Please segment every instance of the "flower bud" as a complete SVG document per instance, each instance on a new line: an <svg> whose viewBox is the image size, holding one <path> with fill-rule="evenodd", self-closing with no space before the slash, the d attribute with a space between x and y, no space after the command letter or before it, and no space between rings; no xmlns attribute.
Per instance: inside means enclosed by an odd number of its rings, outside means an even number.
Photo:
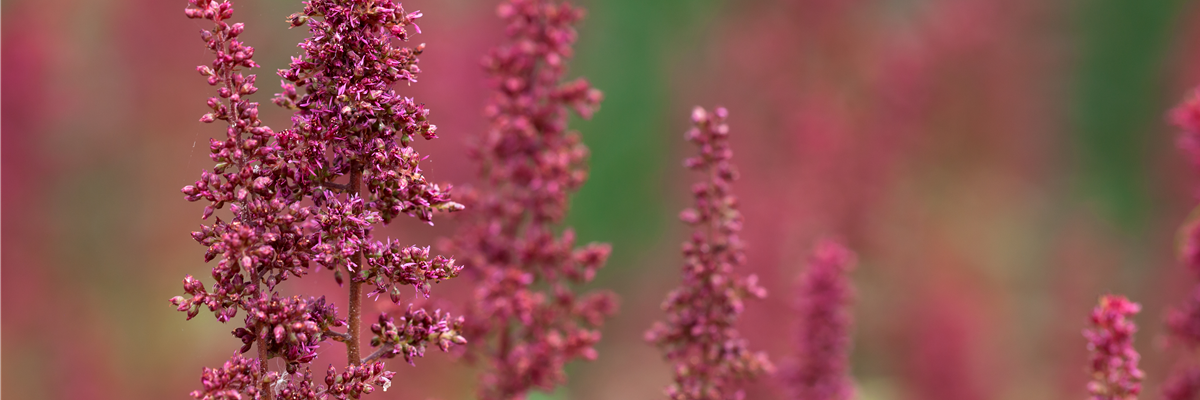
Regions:
<svg viewBox="0 0 1200 400"><path fill-rule="evenodd" d="M291 15L285 20L293 27L298 27L304 25L307 21L309 17L301 13L295 13Z"/></svg>
<svg viewBox="0 0 1200 400"><path fill-rule="evenodd" d="M271 185L272 181L270 177L263 176L257 178L253 181L252 185L255 191L261 192L265 191L268 186Z"/></svg>
<svg viewBox="0 0 1200 400"><path fill-rule="evenodd" d="M703 123L707 116L707 112L701 107L698 106L693 109L692 113L691 118L694 123L699 124Z"/></svg>

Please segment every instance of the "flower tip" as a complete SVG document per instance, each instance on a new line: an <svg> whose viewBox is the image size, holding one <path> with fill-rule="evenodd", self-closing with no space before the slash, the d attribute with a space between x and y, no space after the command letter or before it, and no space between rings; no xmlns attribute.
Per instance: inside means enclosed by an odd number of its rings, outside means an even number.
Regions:
<svg viewBox="0 0 1200 400"><path fill-rule="evenodd" d="M694 123L700 123L707 118L707 113L703 107L697 106L693 109L691 118Z"/></svg>

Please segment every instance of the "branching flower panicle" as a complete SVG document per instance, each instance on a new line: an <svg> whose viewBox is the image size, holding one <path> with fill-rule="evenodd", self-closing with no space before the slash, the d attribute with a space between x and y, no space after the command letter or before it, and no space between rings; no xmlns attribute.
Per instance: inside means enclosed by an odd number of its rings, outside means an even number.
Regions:
<svg viewBox="0 0 1200 400"><path fill-rule="evenodd" d="M744 392L735 386L738 381L751 379L774 369L765 354L751 352L746 341L733 326L744 308L744 298L765 298L766 290L757 284L757 276L740 277L733 271L745 263L744 247L738 235L742 227L742 218L731 185L738 175L731 161L732 151L729 145L729 129L726 123L727 111L721 107L711 113L697 106L692 113L693 128L687 132L686 138L700 149L699 154L684 161L687 168L705 174L706 178L692 187L696 205L681 212L680 219L693 227L692 238L683 244L684 265L682 285L670 293L662 306L667 315L666 321L657 323L647 332L646 339L662 349L666 359L674 364L674 383L666 388L666 395L675 400L694 399L719 400L744 398Z"/></svg>
<svg viewBox="0 0 1200 400"><path fill-rule="evenodd" d="M1140 311L1140 305L1129 301L1124 296L1108 295L1101 297L1099 304L1090 315L1091 328L1082 331L1091 355L1089 369L1092 374L1092 381L1087 385L1092 400L1136 400L1141 390L1142 371L1138 369L1139 355L1133 346L1133 336L1136 331L1136 326L1129 318Z"/></svg>
<svg viewBox="0 0 1200 400"><path fill-rule="evenodd" d="M816 400L849 400L854 394L848 373L849 365L848 357L851 345L850 329L852 322L850 303L853 293L847 274L853 266L855 256L841 244L831 240L824 240L818 244L800 280L797 316L800 322L800 329L797 338L797 363L787 378L795 399Z"/></svg>
<svg viewBox="0 0 1200 400"><path fill-rule="evenodd" d="M302 54L293 58L289 68L278 72L285 82L273 102L294 111L291 128L276 132L259 120L258 104L247 99L257 91L256 76L242 73L259 65L252 60L254 49L237 39L246 27L241 23L228 24L234 9L229 1L191 0L185 12L189 18L211 20L215 28L201 31L201 38L216 56L212 64L196 68L218 92L207 101L211 111L200 118L203 123L222 122L227 126L225 138L210 140L210 157L217 165L182 190L188 201L206 201L203 219L228 206L230 221L217 217L191 236L207 248L206 261L218 260L211 274L215 281L210 289L191 275L184 278L184 290L190 297L178 296L170 300L191 319L204 307L223 323L243 312L245 324L232 332L243 344L239 353L258 347L257 360L237 355L220 370L204 370L204 389L193 393L193 397L207 399L251 397L273 399L356 398L379 387L387 389L393 375L378 359L403 354L411 363L432 341L445 351L451 344L462 344L461 318L409 308L399 327L387 316L381 316L373 355L359 355L362 285L374 285L373 294L387 293L392 301L401 304L400 287L409 286L428 297L431 284L456 276L462 268L450 258L432 255L426 248L373 239L372 228L403 213L429 222L435 212L462 209L449 198L449 191L427 181L418 164L423 158L411 145L414 137L434 138L436 130L424 106L394 92L392 85L400 81L415 82L423 46L403 47L421 13L409 13L392 0L310 0L303 11L287 18L292 27L307 25L312 35L299 44ZM281 296L276 286L290 278L307 275L312 262L332 270L339 284L349 281L349 311L344 317L323 297ZM310 367L323 341L345 342L349 367L340 373L330 367L324 385L312 381ZM287 371L268 371L269 359L282 358Z"/></svg>
<svg viewBox="0 0 1200 400"><path fill-rule="evenodd" d="M567 129L568 109L588 119L599 105L602 95L582 78L564 83L563 79L576 37L575 24L582 18L584 10L552 0L507 0L498 7L498 14L506 23L506 43L490 51L483 62L495 91L485 111L491 125L478 140L471 156L478 162L482 186L470 204L474 218L456 236L452 245L478 282L473 305L469 309L466 327L469 337L487 340L471 347L471 353L489 364L481 380L480 397L487 400L521 399L532 390L550 391L565 380L564 365L575 358L594 359L602 321L616 309L615 298L608 292L576 293L570 286L590 282L611 253L608 245L594 243L576 248L574 232L569 228L559 234L554 231L566 214L569 195L578 190L587 178L586 159L589 154L578 133Z"/></svg>

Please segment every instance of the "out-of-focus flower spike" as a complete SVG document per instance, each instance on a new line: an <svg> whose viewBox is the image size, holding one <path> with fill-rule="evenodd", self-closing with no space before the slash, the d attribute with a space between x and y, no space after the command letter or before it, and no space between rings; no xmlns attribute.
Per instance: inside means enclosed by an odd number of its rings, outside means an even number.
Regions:
<svg viewBox="0 0 1200 400"><path fill-rule="evenodd" d="M800 323L796 344L797 348L795 364L786 379L795 399L830 400L849 400L853 395L853 389L848 373L849 365L848 358L851 345L850 329L852 322L850 302L854 294L847 275L854 263L854 255L840 243L832 240L824 240L818 243L800 280L796 316Z"/></svg>
<svg viewBox="0 0 1200 400"><path fill-rule="evenodd" d="M587 151L578 133L568 130L568 113L573 110L586 119L597 109L602 96L583 79L564 82L566 68L576 36L575 25L582 16L582 10L568 3L555 0L503 0L497 13L507 24L507 41L489 52L483 61L494 91L485 112L492 124L481 136L472 152L483 184L471 204L474 219L458 233L451 244L465 267L478 281L475 302L469 310L465 335L472 340L471 351L490 364L480 384L480 399L489 400L524 398L532 389L551 391L566 380L564 365L574 359L593 359L600 325L615 309L615 298L605 292L577 296L568 284L589 282L608 257L608 246L592 244L577 250L571 233L556 234L558 225L565 217L570 195L585 183Z"/></svg>
<svg viewBox="0 0 1200 400"><path fill-rule="evenodd" d="M1087 385L1092 400L1136 400L1141 390L1142 371L1138 369L1139 355L1133 346L1133 336L1137 329L1130 317L1140 311L1140 305L1129 301L1123 296L1108 295L1101 297L1099 304L1090 315L1090 328L1083 331L1091 356L1089 368L1092 374L1092 381Z"/></svg>
<svg viewBox="0 0 1200 400"><path fill-rule="evenodd" d="M713 113L697 106L690 115L694 128L688 132L687 139L697 146L699 154L688 159L687 167L705 174L706 180L692 187L696 205L680 214L681 219L693 227L692 239L682 245L685 262L681 286L670 293L662 306L667 315L666 321L656 323L644 337L659 347L668 361L674 364L674 383L664 390L672 400L722 400L745 397L738 383L765 373L772 373L774 368L764 353L750 352L747 342L733 326L745 307L741 299L766 297L765 290L758 286L754 276L742 277L733 271L744 263L743 243L738 236L741 229L741 217L731 185L737 175L718 173L732 170L725 108L717 108Z"/></svg>

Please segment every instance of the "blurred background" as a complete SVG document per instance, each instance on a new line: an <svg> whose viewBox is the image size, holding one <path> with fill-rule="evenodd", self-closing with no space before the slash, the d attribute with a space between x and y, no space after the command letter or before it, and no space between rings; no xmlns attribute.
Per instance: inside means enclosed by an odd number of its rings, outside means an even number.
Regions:
<svg viewBox="0 0 1200 400"><path fill-rule="evenodd" d="M535 399L654 399L670 380L669 368L641 335L660 316L659 303L679 279L679 244L687 233L674 217L687 203L691 176L679 164L691 150L682 139L691 106L728 106L749 252L745 273L759 274L771 292L767 300L749 304L740 326L754 348L766 350L777 364L786 365L792 348L794 283L816 238L838 237L859 253L853 371L860 398L966 400L1084 398L1087 352L1080 332L1099 295L1120 292L1143 304L1137 346L1143 355L1147 398L1154 398L1166 372L1185 353L1166 345L1162 317L1196 282L1174 259L1175 230L1197 199L1197 178L1177 150L1164 113L1200 80L1200 2L1101 0L580 0L588 10L570 75L588 77L607 97L594 120L571 122L592 149L590 181L574 199L569 221L584 241L612 242L615 253L594 284L621 294L621 310L606 326L598 361L571 364L569 386ZM208 278L202 247L190 238L204 206L186 202L178 191L211 165L204 146L221 128L197 122L210 89L193 67L212 61L197 33L208 25L183 17L184 0L6 0L1 4L3 245L0 394L9 399L186 399L204 366L218 366L241 345L227 326L205 316L189 322L168 303L185 273ZM489 91L478 60L502 38L494 0L409 0L404 7L425 12L417 42L428 43L419 83L397 90L429 105L442 139L417 144L431 159L423 166L436 181L469 186L475 169L464 156L467 141L486 127L481 111ZM245 40L256 49L265 122L286 127L288 115L266 101L278 89L273 71L286 65L306 31L286 29L284 18L302 7L296 0L240 0L233 20L246 22ZM476 371L436 349L414 367L393 361L399 376L392 390L373 399L470 399ZM403 220L376 233L428 245L454 232L455 221L443 218L435 228ZM328 273L316 273L291 288L345 302ZM433 297L451 309L471 292L465 281L437 286ZM751 399L782 399L779 380L768 377L749 387ZM344 357L339 343L325 345L317 365Z"/></svg>

